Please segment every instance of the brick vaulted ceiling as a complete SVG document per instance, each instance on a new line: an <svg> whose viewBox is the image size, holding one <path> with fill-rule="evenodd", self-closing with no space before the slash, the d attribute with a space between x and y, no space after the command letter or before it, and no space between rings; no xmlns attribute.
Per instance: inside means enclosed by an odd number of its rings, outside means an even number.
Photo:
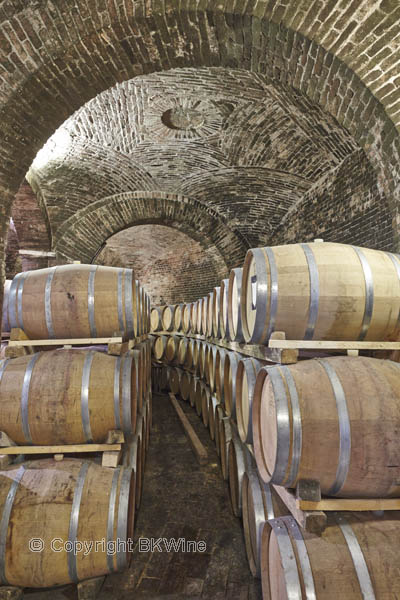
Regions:
<svg viewBox="0 0 400 600"><path fill-rule="evenodd" d="M83 237L76 234L91 206L90 215L100 204L103 208L118 194L132 192L155 196L161 192L181 196L197 203L197 210L210 211L240 238L241 244L232 246L226 260L231 263L241 259L245 247L269 243L273 232L287 212L322 175L331 171L359 149L354 140L331 116L299 94L271 83L267 77L244 71L215 68L180 69L130 80L102 93L74 114L53 136L38 155L28 174L28 179L47 207L55 248L67 257L90 258L103 241L100 227L93 228L91 238L86 228ZM110 233L147 219L142 212L132 208L124 222L116 222ZM71 237L84 243L71 245ZM167 219L167 214L160 214L156 220Z"/></svg>
<svg viewBox="0 0 400 600"><path fill-rule="evenodd" d="M199 241L214 244L228 267L240 260L247 246L306 236L299 219L311 223L307 236L327 230L326 222L342 218L331 230L339 240L360 242L356 232L374 230L368 242L383 246L397 246L400 141L399 28L400 9L396 0L144 0L3 0L0 4L0 182L3 231L14 195L38 150L67 118L58 134L58 149L50 139L47 150L54 160L36 162L28 176L48 214L53 245L62 256L90 259L107 236L133 224L167 223L198 236ZM345 213L352 222L345 228ZM93 231L101 226L101 238ZM377 209L384 215L378 223Z"/></svg>

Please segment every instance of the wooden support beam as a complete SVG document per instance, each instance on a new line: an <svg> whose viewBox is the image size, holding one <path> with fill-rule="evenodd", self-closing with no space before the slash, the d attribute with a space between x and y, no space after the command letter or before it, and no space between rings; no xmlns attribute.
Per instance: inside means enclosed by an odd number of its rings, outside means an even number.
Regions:
<svg viewBox="0 0 400 600"><path fill-rule="evenodd" d="M170 393L169 395L171 402L175 409L181 422L195 455L197 460L202 465L207 463L207 451L201 442L179 404L174 395L175 394Z"/></svg>
<svg viewBox="0 0 400 600"><path fill-rule="evenodd" d="M152 332L152 335L162 336L160 335L172 336L170 335L199 339L218 346L261 360L275 364L293 364L297 362L299 353L297 349L289 349L271 348L265 345L259 345L234 342L230 342L217 338L206 337L198 334L185 334L181 332L177 332L173 331L169 332L163 331L159 331L155 332Z"/></svg>
<svg viewBox="0 0 400 600"><path fill-rule="evenodd" d="M123 339L122 337L115 338L111 337L105 337L103 338L85 338L63 339L32 340L14 340L10 339L9 347L30 346L50 346L55 345L59 346L70 345L84 345L107 344L122 343Z"/></svg>
<svg viewBox="0 0 400 600"><path fill-rule="evenodd" d="M5 455L32 454L56 454L79 453L104 452L109 451L114 451L119 452L121 449L121 444L71 444L69 445L34 446L14 446L1 448L0 454Z"/></svg>
<svg viewBox="0 0 400 600"><path fill-rule="evenodd" d="M270 339L268 345L269 348L282 349L308 349L331 350L400 350L400 342L368 341L329 341L307 340L292 340Z"/></svg>
<svg viewBox="0 0 400 600"><path fill-rule="evenodd" d="M296 506L301 510L317 510L330 511L377 511L400 510L400 498L367 499L327 498L323 498L317 502L299 499L296 500Z"/></svg>
<svg viewBox="0 0 400 600"><path fill-rule="evenodd" d="M327 517L325 513L320 510L313 510L309 512L299 508L298 501L293 492L281 486L276 486L275 484L274 488L299 525L302 528L311 533L319 535L325 530L327 522Z"/></svg>

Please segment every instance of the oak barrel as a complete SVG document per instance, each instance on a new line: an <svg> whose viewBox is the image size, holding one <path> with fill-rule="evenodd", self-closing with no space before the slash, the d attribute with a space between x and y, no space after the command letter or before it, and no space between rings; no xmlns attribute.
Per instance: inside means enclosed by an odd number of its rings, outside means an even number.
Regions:
<svg viewBox="0 0 400 600"><path fill-rule="evenodd" d="M204 383L201 387L201 414L204 426L208 428L209 424L209 407L211 399L211 393L208 387Z"/></svg>
<svg viewBox="0 0 400 600"><path fill-rule="evenodd" d="M171 367L170 370L169 379L169 383L171 392L175 395L178 395L180 392L180 383L183 372L183 370L179 368L175 367Z"/></svg>
<svg viewBox="0 0 400 600"><path fill-rule="evenodd" d="M214 392L215 390L215 381L216 363L218 350L218 346L214 344L210 344L207 360L208 360L208 378L211 391Z"/></svg>
<svg viewBox="0 0 400 600"><path fill-rule="evenodd" d="M174 314L174 330L176 331L180 331L182 330L183 322L183 310L185 305L182 302L181 304L177 304L175 307Z"/></svg>
<svg viewBox="0 0 400 600"><path fill-rule="evenodd" d="M193 307L193 303L188 303L190 304L185 304L183 305L182 316L182 330L184 333L188 333L193 330L192 329L192 321Z"/></svg>
<svg viewBox="0 0 400 600"><path fill-rule="evenodd" d="M206 319L206 336L211 337L213 334L213 303L214 295L213 291L208 294L207 312Z"/></svg>
<svg viewBox="0 0 400 600"><path fill-rule="evenodd" d="M201 329L200 333L206 336L207 334L207 325L208 305L209 299L208 295L207 295L203 297L202 307L201 324Z"/></svg>
<svg viewBox="0 0 400 600"><path fill-rule="evenodd" d="M181 376L180 383L180 394L183 400L187 401L189 399L190 391L191 375L187 371L183 371Z"/></svg>
<svg viewBox="0 0 400 600"><path fill-rule="evenodd" d="M345 513L328 513L328 526L320 536L308 533L299 528L295 520L289 516L270 520L264 524L261 542L261 564L263 600L309 599L322 600L393 600L400 597L399 557L400 547L400 513L396 511L388 511L378 518L371 513L365 512Z"/></svg>
<svg viewBox="0 0 400 600"><path fill-rule="evenodd" d="M242 326L241 292L242 286L242 275L243 269L236 268L231 270L229 279L228 294L228 317L230 341L243 342L244 338Z"/></svg>
<svg viewBox="0 0 400 600"><path fill-rule="evenodd" d="M154 307L151 309L150 318L150 323L151 331L154 332L161 331L163 327L162 320L162 311L161 307Z"/></svg>
<svg viewBox="0 0 400 600"><path fill-rule="evenodd" d="M229 279L223 279L221 283L220 290L220 306L219 310L220 318L220 338L230 341L229 319L228 314L228 301L229 283Z"/></svg>
<svg viewBox="0 0 400 600"><path fill-rule="evenodd" d="M133 538L134 508L134 474L132 470L123 468L112 469L100 466L93 462L70 459L56 462L50 458L14 465L0 471L0 505L2 528L1 533L0 558L2 583L22 587L38 588L62 585L104 575L116 570L121 570L129 566L130 556L122 546L113 555L112 546L117 547L117 538L123 542ZM44 549L40 552L31 551L29 543L33 539L42 539ZM95 544L85 553L76 543L96 541L100 543L96 549ZM68 541L77 551L67 552L65 545ZM111 551L107 553L107 542Z"/></svg>
<svg viewBox="0 0 400 600"><path fill-rule="evenodd" d="M2 313L1 332L10 332L11 328L10 326L8 314L9 296L12 280L6 280L4 284L3 297Z"/></svg>
<svg viewBox="0 0 400 600"><path fill-rule="evenodd" d="M219 286L214 288L213 295L213 313L212 320L213 318L212 325L212 336L217 339L221 337L220 311L220 292L221 288Z"/></svg>
<svg viewBox="0 0 400 600"><path fill-rule="evenodd" d="M196 333L198 334L202 334L202 320L203 308L204 298L200 298L197 302L197 314L196 329Z"/></svg>
<svg viewBox="0 0 400 600"><path fill-rule="evenodd" d="M172 331L174 328L174 316L175 306L173 305L168 305L162 308L162 318L163 330L166 331Z"/></svg>
<svg viewBox="0 0 400 600"><path fill-rule="evenodd" d="M165 335L161 335L156 338L153 348L153 353L156 359L156 360L160 360L165 359L165 353L167 344L169 337Z"/></svg>
<svg viewBox="0 0 400 600"><path fill-rule="evenodd" d="M168 336L168 338L166 344L165 353L165 357L169 363L176 362L178 358L178 351L179 345L181 338L177 336Z"/></svg>
<svg viewBox="0 0 400 600"><path fill-rule="evenodd" d="M125 443L123 451L123 465L127 468L133 469L135 473L135 505L137 510L140 507L143 483L142 480L143 471L144 441L142 437L142 418L139 416L136 432L132 438Z"/></svg>
<svg viewBox="0 0 400 600"><path fill-rule="evenodd" d="M263 367L265 363L254 358L248 358L242 358L238 363L236 375L236 384L235 388L236 392L235 404L236 408L236 418L240 437L244 444L253 444L252 413L253 399L255 384L258 371Z"/></svg>
<svg viewBox="0 0 400 600"><path fill-rule="evenodd" d="M298 479L312 479L320 481L322 494L343 497L400 497L400 446L397 441L400 428L400 364L391 361L371 358L342 356L329 358L308 360L292 365L265 367L258 372L253 403L253 440L258 469L264 481L295 488Z"/></svg>
<svg viewBox="0 0 400 600"><path fill-rule="evenodd" d="M181 337L178 342L177 360L178 364L183 365L186 363L188 348L190 340L189 338L185 337Z"/></svg>
<svg viewBox="0 0 400 600"><path fill-rule="evenodd" d="M400 259L398 255L376 250L335 243L308 243L251 249L247 253L244 265L241 303L244 335L247 342L262 344L267 342L273 331L285 331L287 339L344 340L397 340L400 333Z"/></svg>
<svg viewBox="0 0 400 600"><path fill-rule="evenodd" d="M255 470L256 466L254 460L247 447L243 444L234 428L231 429L231 440L229 444L228 459L228 469L229 487L232 510L234 515L238 517L242 516L242 482L244 473L250 470Z"/></svg>
<svg viewBox="0 0 400 600"><path fill-rule="evenodd" d="M246 551L247 556L250 569L253 576L259 578L261 577L261 541L264 524L268 520L287 515L289 511L271 485L262 481L259 477L256 470L249 470L243 474L242 485L242 514Z"/></svg>
<svg viewBox="0 0 400 600"><path fill-rule="evenodd" d="M138 303L136 282L132 270L93 265L70 264L20 273L12 280L9 296L9 320L11 328L20 327L30 339L90 338L113 336L117 331L134 338L138 336Z"/></svg>
<svg viewBox="0 0 400 600"><path fill-rule="evenodd" d="M215 365L215 377L214 375L215 383L215 393L219 401L222 403L224 399L224 369L225 359L227 352L224 348L218 347Z"/></svg>
<svg viewBox="0 0 400 600"><path fill-rule="evenodd" d="M225 356L224 367L224 395L225 411L227 415L235 419L236 417L236 377L238 364L242 355L235 352L228 351Z"/></svg>
<svg viewBox="0 0 400 600"><path fill-rule="evenodd" d="M232 438L232 428L231 423L229 417L224 416L219 423L220 430L219 431L220 453L221 467L224 480L228 480L228 461L229 445Z"/></svg>
<svg viewBox="0 0 400 600"><path fill-rule="evenodd" d="M71 349L42 352L0 362L0 414L1 428L15 443L25 445L76 444L93 442L104 443L109 430L120 429L127 435L134 433L140 393L137 370L141 368L130 353L118 358L98 352Z"/></svg>
<svg viewBox="0 0 400 600"><path fill-rule="evenodd" d="M210 434L211 439L215 441L215 437L216 429L215 431L216 416L216 412L218 405L219 407L219 402L215 396L211 395L208 406L208 426Z"/></svg>

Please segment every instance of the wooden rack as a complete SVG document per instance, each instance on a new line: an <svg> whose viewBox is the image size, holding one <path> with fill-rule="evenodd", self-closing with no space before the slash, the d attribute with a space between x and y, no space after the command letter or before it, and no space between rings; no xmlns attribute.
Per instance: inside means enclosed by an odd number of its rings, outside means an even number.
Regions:
<svg viewBox="0 0 400 600"><path fill-rule="evenodd" d="M279 486L273 485L275 490L298 523L306 531L320 535L325 530L327 523L327 512L354 511L358 512L367 511L378 512L387 511L400 510L400 498L348 498L322 497L320 489L319 482L311 480L300 480L297 486L296 490L289 489Z"/></svg>
<svg viewBox="0 0 400 600"><path fill-rule="evenodd" d="M268 345L261 345L232 342L197 334L186 334L181 332L171 331L160 331L156 332L152 332L152 335L180 336L202 340L239 353L244 355L275 364L293 364L298 362L299 358L310 358L314 356L328 356L329 352L344 353L354 356L358 355L360 351L396 351L400 350L400 342L387 342L379 341L375 342L343 341L331 341L287 340L284 332L277 331L272 333Z"/></svg>
<svg viewBox="0 0 400 600"><path fill-rule="evenodd" d="M181 336L190 338L199 339L242 354L251 357L273 363L292 364L297 362L299 353L297 349L282 349L270 348L264 345L255 345L236 342L231 342L216 338L208 337L198 334L186 334L181 332L169 331L159 331L150 333L153 335Z"/></svg>
<svg viewBox="0 0 400 600"><path fill-rule="evenodd" d="M147 334L137 338L128 339L119 335L109 337L97 338L84 338L32 340L28 338L22 329L15 328L11 330L10 339L5 352L7 358L13 358L27 354L31 354L41 347L48 346L62 347L66 349L69 349L75 346L108 345L108 354L118 356L127 352L143 341L147 339Z"/></svg>
<svg viewBox="0 0 400 600"><path fill-rule="evenodd" d="M58 461L63 460L65 454L90 453L102 453L102 466L113 467L117 467L119 463L122 453L122 446L125 440L123 432L119 430L113 430L108 433L105 443L54 445L48 445L42 446L34 445L24 446L16 445L14 441L10 439L6 433L0 431L0 454L1 460L0 467L4 467L10 460L12 456L35 455L53 455L54 459Z"/></svg>

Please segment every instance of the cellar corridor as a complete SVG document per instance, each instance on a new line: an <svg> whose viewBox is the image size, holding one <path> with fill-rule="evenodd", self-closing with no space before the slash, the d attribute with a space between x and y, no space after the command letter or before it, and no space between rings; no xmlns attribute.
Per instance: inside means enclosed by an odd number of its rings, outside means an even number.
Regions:
<svg viewBox="0 0 400 600"><path fill-rule="evenodd" d="M142 500L135 527L135 548L130 568L124 572L107 577L97 600L159 599L166 600L208 599L219 600L261 600L261 582L251 576L247 562L241 520L234 517L231 511L227 483L223 481L215 446L201 420L187 402L179 401L202 443L207 449L209 460L205 466L198 465L175 411L170 402L167 394L153 394L153 424L145 471ZM205 553L181 552L154 552L138 552L138 538L152 538L156 540L161 537L167 540L205 541L206 545ZM66 586L57 590L25 592L27 600L77 600L76 586Z"/></svg>

